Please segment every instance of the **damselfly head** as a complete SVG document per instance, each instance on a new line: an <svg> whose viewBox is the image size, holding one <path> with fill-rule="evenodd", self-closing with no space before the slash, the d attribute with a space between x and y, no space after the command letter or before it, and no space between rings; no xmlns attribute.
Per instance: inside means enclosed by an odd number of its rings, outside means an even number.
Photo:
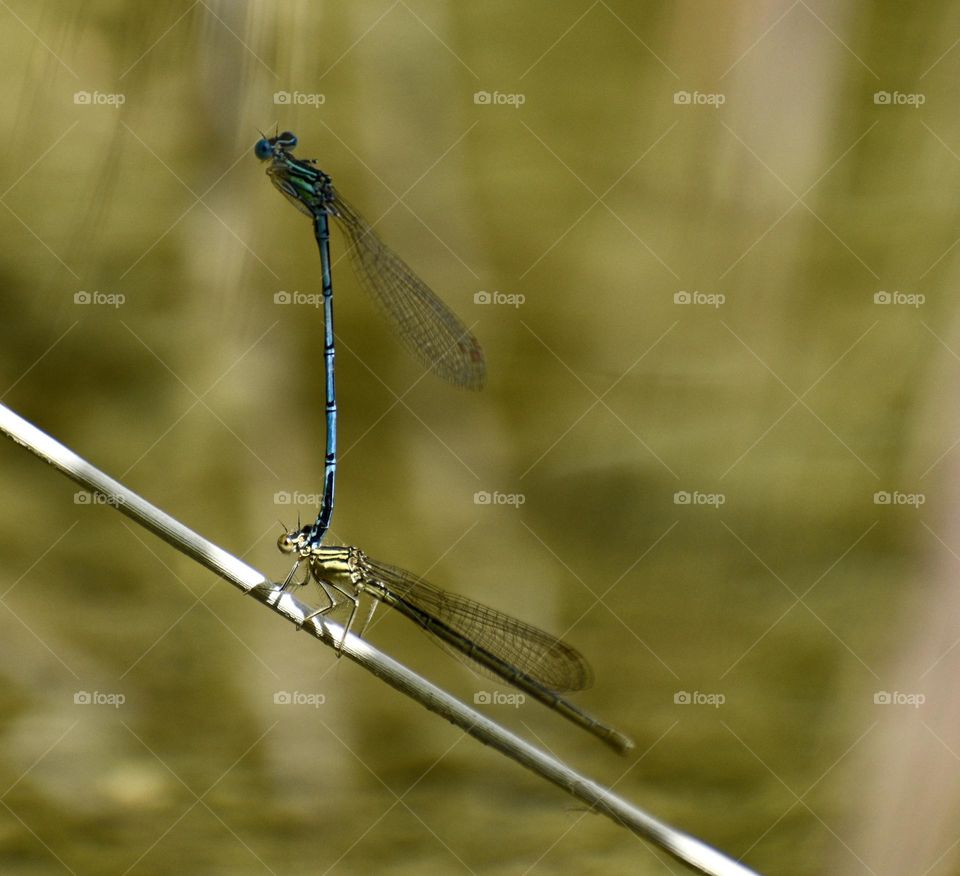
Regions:
<svg viewBox="0 0 960 876"><path fill-rule="evenodd" d="M279 550L284 553L290 553L297 552L302 556L306 556L310 553L312 549L314 530L313 526L307 526L301 527L300 522L298 517L298 528L281 534L277 543Z"/></svg>
<svg viewBox="0 0 960 876"><path fill-rule="evenodd" d="M268 160L276 155L292 151L298 143L298 138L292 132L284 131L269 138L261 132L261 138L255 145L254 149L256 157L262 161Z"/></svg>
<svg viewBox="0 0 960 876"><path fill-rule="evenodd" d="M298 532L284 532L278 539L277 545L280 551L284 553L290 553L299 550L300 544L302 540L302 533Z"/></svg>
<svg viewBox="0 0 960 876"><path fill-rule="evenodd" d="M273 146L269 138L264 137L255 144L254 150L256 157L262 161L270 159L273 155Z"/></svg>

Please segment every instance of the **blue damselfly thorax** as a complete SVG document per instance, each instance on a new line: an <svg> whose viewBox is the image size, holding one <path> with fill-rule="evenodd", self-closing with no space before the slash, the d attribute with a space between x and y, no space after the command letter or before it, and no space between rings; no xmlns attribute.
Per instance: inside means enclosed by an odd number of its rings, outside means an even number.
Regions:
<svg viewBox="0 0 960 876"><path fill-rule="evenodd" d="M336 199L330 176L319 169L313 160L295 158L292 153L299 140L292 132L283 132L271 138L265 137L256 143L254 148L255 154L261 161L270 161L267 173L275 187L300 211L313 218L318 210L330 213L330 207Z"/></svg>

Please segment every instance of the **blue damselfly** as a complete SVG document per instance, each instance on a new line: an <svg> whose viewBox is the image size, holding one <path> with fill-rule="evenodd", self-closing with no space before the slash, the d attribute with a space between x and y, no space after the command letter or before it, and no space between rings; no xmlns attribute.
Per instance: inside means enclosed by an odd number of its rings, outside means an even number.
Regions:
<svg viewBox="0 0 960 876"><path fill-rule="evenodd" d="M333 217L348 239L350 256L361 283L393 325L402 342L436 374L454 384L475 390L482 387L486 373L482 349L474 336L401 258L385 245L359 213L344 200L332 184L331 177L317 167L315 161L295 158L292 154L298 138L289 131L263 138L255 144L255 156L268 164L267 173L275 186L302 212L311 218L321 258L324 323L324 352L326 412L326 445L323 495L317 521L289 534L305 547L319 545L329 527L333 510L337 460L337 405L335 387L335 350L332 297L333 291L328 217Z"/></svg>

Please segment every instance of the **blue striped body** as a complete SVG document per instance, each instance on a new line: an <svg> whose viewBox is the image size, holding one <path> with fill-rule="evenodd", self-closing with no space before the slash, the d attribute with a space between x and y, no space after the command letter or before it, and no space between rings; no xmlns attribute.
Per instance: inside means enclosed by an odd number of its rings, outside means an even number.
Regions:
<svg viewBox="0 0 960 876"><path fill-rule="evenodd" d="M286 131L257 142L253 150L260 161L269 162L267 173L275 186L302 212L311 217L321 257L324 310L324 349L327 433L323 497L316 522L286 535L288 542L296 545L301 559L321 544L332 517L337 459L337 408L334 374L335 353L334 346L331 263L329 248L329 216L335 218L350 244L350 254L360 282L392 324L400 339L428 368L452 384L480 390L486 377L483 352L476 338L401 258L384 244L369 225L336 191L329 175L320 170L312 160L297 159L291 154L297 143L296 135Z"/></svg>

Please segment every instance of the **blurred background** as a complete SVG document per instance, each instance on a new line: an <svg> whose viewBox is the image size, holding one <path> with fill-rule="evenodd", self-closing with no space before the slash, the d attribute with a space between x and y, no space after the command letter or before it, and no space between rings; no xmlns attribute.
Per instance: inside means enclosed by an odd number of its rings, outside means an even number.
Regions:
<svg viewBox="0 0 960 876"><path fill-rule="evenodd" d="M156 2L9 0L0 4L0 105L7 147L0 177L2 401L188 525L277 578L289 570L276 536L317 513L324 434L319 260L308 221L277 194L251 150L260 130L288 129L385 239L473 329L487 353L488 386L471 394L426 374L381 321L344 258L334 266L342 457L332 538L562 635L590 658L597 681L574 700L635 737L637 751L623 760L537 704L483 706L486 712L662 818L766 873L956 874L960 799L958 527L960 342L954 305L960 274L959 8L952 4L597 2ZM5 873L681 873L681 866L478 744L284 624L7 441L1 444L0 869ZM510 690L472 675L400 618L381 610L367 638L466 699Z"/></svg>

